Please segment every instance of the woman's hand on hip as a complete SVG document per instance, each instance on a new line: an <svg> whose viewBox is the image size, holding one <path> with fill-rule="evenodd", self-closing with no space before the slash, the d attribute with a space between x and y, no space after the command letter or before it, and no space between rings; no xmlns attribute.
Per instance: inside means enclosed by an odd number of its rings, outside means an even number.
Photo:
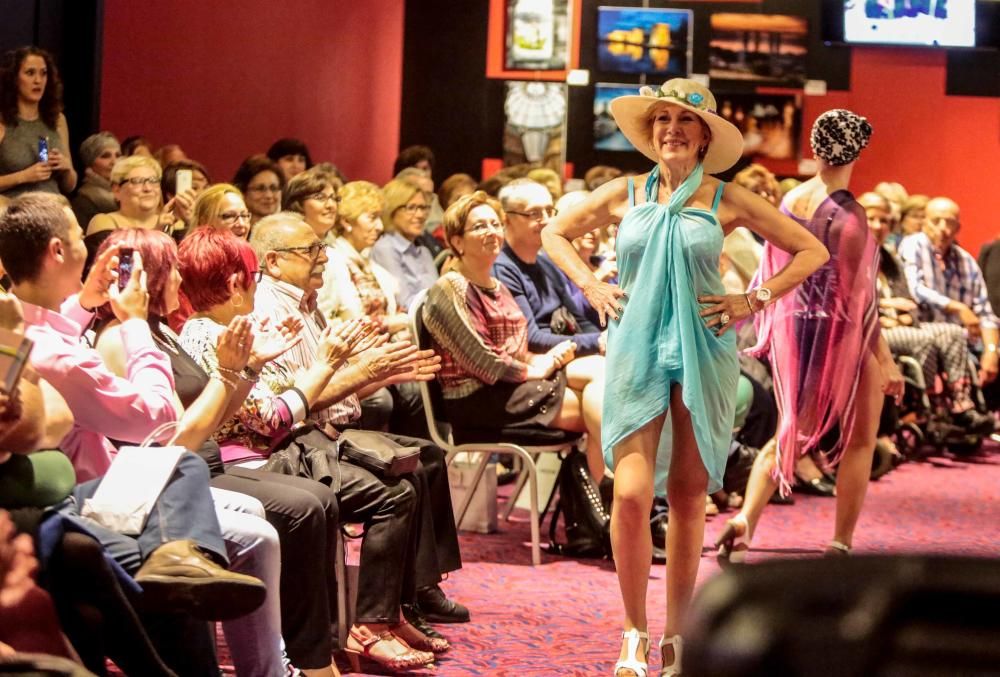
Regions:
<svg viewBox="0 0 1000 677"><path fill-rule="evenodd" d="M713 304L699 312L701 317L707 318L706 327L715 329L716 335L721 336L739 321L753 314L747 294L735 294L722 296L707 295L698 297L698 302L702 304Z"/></svg>
<svg viewBox="0 0 1000 677"><path fill-rule="evenodd" d="M617 321L623 311L623 306L617 300L626 296L625 292L620 287L596 280L588 284L582 290L589 303L598 314L601 326L605 327L609 318Z"/></svg>

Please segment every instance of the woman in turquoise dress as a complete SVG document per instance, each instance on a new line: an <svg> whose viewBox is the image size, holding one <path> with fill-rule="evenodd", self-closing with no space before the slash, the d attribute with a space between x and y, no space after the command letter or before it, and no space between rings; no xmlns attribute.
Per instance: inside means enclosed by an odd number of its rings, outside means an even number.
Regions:
<svg viewBox="0 0 1000 677"><path fill-rule="evenodd" d="M609 105L620 130L638 150L657 164L648 174L616 179L598 188L582 203L559 214L542 233L545 250L581 290L609 327L602 446L607 464L615 473L612 518L612 545L625 611L622 651L614 673L616 677L647 677L648 640L645 602L653 549L648 523L654 492L666 495L670 507L667 537L667 620L661 646L663 675L680 675L680 630L693 593L703 544L706 492L720 488L731 436L739 371L734 335L728 329L792 289L827 260L826 250L809 232L752 192L709 176L730 168L741 157L743 142L739 130L715 113L715 98L708 89L690 79L672 79L657 89L643 87L638 95L619 97ZM717 269L724 236L743 224L792 256L788 266L747 294L726 295ZM587 231L620 222L617 243L620 287L600 282L574 252L571 241Z"/></svg>

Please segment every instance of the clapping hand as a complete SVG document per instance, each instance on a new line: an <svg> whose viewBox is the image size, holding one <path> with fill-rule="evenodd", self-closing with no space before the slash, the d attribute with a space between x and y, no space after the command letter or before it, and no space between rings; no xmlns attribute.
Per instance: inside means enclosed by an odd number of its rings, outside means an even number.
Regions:
<svg viewBox="0 0 1000 677"><path fill-rule="evenodd" d="M326 327L321 336L316 357L336 370L348 359L358 351L358 346L370 342L371 337L378 334L378 328L376 324L364 318L355 318L355 319L342 323L335 327L331 326Z"/></svg>
<svg viewBox="0 0 1000 677"><path fill-rule="evenodd" d="M303 326L301 320L287 316L274 327L270 327L269 318L264 318L258 321L254 331L254 339L248 364L254 371L260 371L264 365L280 356L299 343L302 339L300 332Z"/></svg>
<svg viewBox="0 0 1000 677"><path fill-rule="evenodd" d="M435 357L432 350L421 351L409 341L398 341L387 343L363 352L358 358L357 364L372 382L385 381L402 376L413 370L417 362ZM399 382L408 379L402 378L392 382Z"/></svg>
<svg viewBox="0 0 1000 677"><path fill-rule="evenodd" d="M217 343L216 354L218 366L222 369L234 372L241 372L247 365L251 356L255 337L253 332L251 320L246 316L238 316L233 318L229 324L220 335Z"/></svg>

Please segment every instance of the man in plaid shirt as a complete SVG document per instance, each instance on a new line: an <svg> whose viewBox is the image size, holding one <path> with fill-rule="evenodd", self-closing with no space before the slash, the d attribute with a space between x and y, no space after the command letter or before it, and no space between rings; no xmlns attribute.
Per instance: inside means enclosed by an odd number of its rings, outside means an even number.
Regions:
<svg viewBox="0 0 1000 677"><path fill-rule="evenodd" d="M949 322L964 325L970 341L975 347L982 341L982 354L980 360L980 380L984 385L996 379L998 371L998 359L997 348L1000 322L989 303L985 281L975 258L954 241L961 227L959 206L947 197L936 197L927 204L923 231L907 237L899 244L898 253L904 264L906 277L913 293L920 306L921 320L932 322Z"/></svg>

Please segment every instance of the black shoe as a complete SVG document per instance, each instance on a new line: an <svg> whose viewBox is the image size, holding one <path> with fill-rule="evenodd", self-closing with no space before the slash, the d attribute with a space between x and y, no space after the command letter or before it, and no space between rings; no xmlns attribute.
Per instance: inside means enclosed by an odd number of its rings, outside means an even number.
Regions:
<svg viewBox="0 0 1000 677"><path fill-rule="evenodd" d="M772 496L768 503L782 505L794 505L795 501L794 497L792 493L790 493L786 496L782 496L780 492L776 491Z"/></svg>
<svg viewBox="0 0 1000 677"><path fill-rule="evenodd" d="M434 623L463 623L471 621L468 609L462 605L448 599L438 585L424 588L417 591L417 611L428 621Z"/></svg>
<svg viewBox="0 0 1000 677"><path fill-rule="evenodd" d="M414 605L404 604L402 607L404 618L419 631L428 637L434 639L446 639L429 624L427 620L417 609Z"/></svg>
<svg viewBox="0 0 1000 677"><path fill-rule="evenodd" d="M598 486L601 499L601 501L606 511L610 516L613 499L613 491L614 483L613 478L605 476L600 481Z"/></svg>
<svg viewBox="0 0 1000 677"><path fill-rule="evenodd" d="M970 409L964 412L951 415L954 424L961 427L972 434L987 435L992 434L995 430L995 421L993 417L987 414L980 413L974 409Z"/></svg>
<svg viewBox="0 0 1000 677"><path fill-rule="evenodd" d="M796 474L795 476L797 481L794 490L804 493L818 496L829 497L835 496L835 484L831 483L824 477L818 477L811 480L806 480Z"/></svg>

